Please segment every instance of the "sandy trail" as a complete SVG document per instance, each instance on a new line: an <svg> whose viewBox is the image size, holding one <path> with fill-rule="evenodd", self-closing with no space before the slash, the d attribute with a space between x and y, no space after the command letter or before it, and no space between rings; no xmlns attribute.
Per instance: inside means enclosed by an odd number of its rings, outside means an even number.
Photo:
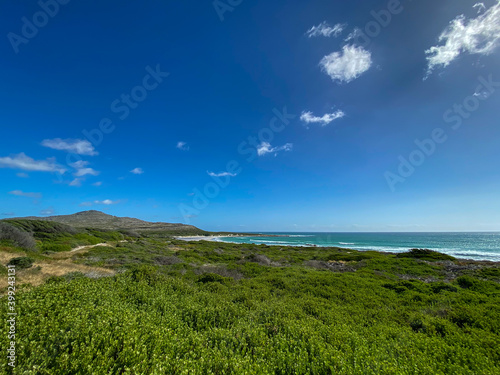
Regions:
<svg viewBox="0 0 500 375"><path fill-rule="evenodd" d="M112 245L108 243L98 243L100 244L90 245L86 245L77 247L69 251L70 253L76 252L81 250L93 248L99 246L104 246L111 247Z"/></svg>
<svg viewBox="0 0 500 375"><path fill-rule="evenodd" d="M31 268L16 271L17 281L23 284L29 284L36 286L43 284L48 277L53 276L62 276L72 272L80 272L92 278L110 276L115 274L114 270L108 269L101 267L88 266L83 264L74 263L70 258L76 253L83 252L98 246L114 247L115 243L102 243L91 245L79 246L69 251L52 254L47 259L35 262ZM6 264L14 257L26 256L26 253L20 253L0 252L0 263ZM7 278L3 278L6 280L0 280L0 289L7 287ZM118 242L128 242L126 240Z"/></svg>
<svg viewBox="0 0 500 375"><path fill-rule="evenodd" d="M105 243L101 243L93 245L87 245L79 246L69 251L56 253L51 255L51 258L56 259L61 259L68 258L72 256L76 253L85 251L99 246L114 247L114 243L110 243L104 242ZM128 242L125 240L123 240L118 242L124 242Z"/></svg>

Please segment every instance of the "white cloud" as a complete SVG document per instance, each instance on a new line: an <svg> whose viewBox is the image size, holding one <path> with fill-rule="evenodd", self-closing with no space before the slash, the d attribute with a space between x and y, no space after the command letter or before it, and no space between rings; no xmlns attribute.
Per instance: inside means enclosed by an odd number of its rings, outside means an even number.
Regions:
<svg viewBox="0 0 500 375"><path fill-rule="evenodd" d="M207 171L207 174L212 177L225 177L229 176L230 177L234 177L238 175L236 174L227 172L223 172L217 173Z"/></svg>
<svg viewBox="0 0 500 375"><path fill-rule="evenodd" d="M188 151L190 148L187 144L186 142L180 141L177 144L176 148L177 148L184 151Z"/></svg>
<svg viewBox="0 0 500 375"><path fill-rule="evenodd" d="M314 116L312 112L308 111L309 112L302 112L300 119L307 124L314 123L318 123L322 125L323 126L325 126L338 119L344 118L345 114L342 110L340 110L335 111L337 112L324 114L322 117Z"/></svg>
<svg viewBox="0 0 500 375"><path fill-rule="evenodd" d="M363 34L362 30L357 27L356 26L352 32L348 34L348 35L344 40L345 42L349 42L354 39L358 38L361 34Z"/></svg>
<svg viewBox="0 0 500 375"><path fill-rule="evenodd" d="M143 169L141 168L135 168L129 172L131 172L131 173L139 175L144 173Z"/></svg>
<svg viewBox="0 0 500 375"><path fill-rule="evenodd" d="M80 160L76 162L70 164L70 166L76 169L81 169L87 166L90 163L87 161Z"/></svg>
<svg viewBox="0 0 500 375"><path fill-rule="evenodd" d="M81 155L87 155L91 156L98 155L93 146L88 140L76 139L66 139L57 138L53 139L46 139L42 141L41 145L53 149L66 151Z"/></svg>
<svg viewBox="0 0 500 375"><path fill-rule="evenodd" d="M366 71L370 69L372 63L371 54L362 47L357 47L353 45L345 45L342 52L335 52L326 56L320 61L320 65L325 73L331 77L333 81L343 82L347 83L357 78Z"/></svg>
<svg viewBox="0 0 500 375"><path fill-rule="evenodd" d="M276 147L271 147L271 144L267 142L262 142L257 148L257 152L260 157L269 153L273 153L276 155L278 152L283 151L291 151L293 147L293 144L289 143L288 143L282 146Z"/></svg>
<svg viewBox="0 0 500 375"><path fill-rule="evenodd" d="M328 37L332 36L337 37L342 33L345 28L346 24L337 24L332 27L325 21L318 25L313 27L306 32L306 34L309 38L321 36Z"/></svg>
<svg viewBox="0 0 500 375"><path fill-rule="evenodd" d="M77 170L74 174L74 176L79 177L86 176L84 175L89 175L96 176L100 174L101 173L97 171L92 168L84 168Z"/></svg>
<svg viewBox="0 0 500 375"><path fill-rule="evenodd" d="M474 10L476 8L478 8L477 14L478 12L478 14L481 13L481 12L486 10L486 5L485 7L484 3L477 3L473 6Z"/></svg>
<svg viewBox="0 0 500 375"><path fill-rule="evenodd" d="M479 92L477 91L472 95L479 98L483 100L487 99L487 98L492 94L486 91Z"/></svg>
<svg viewBox="0 0 500 375"><path fill-rule="evenodd" d="M434 46L426 51L428 63L427 77L437 66L446 67L463 53L485 55L489 55L498 47L500 38L500 1L484 13L479 15L475 18L468 20L462 14L450 22L449 26L442 32L438 39L442 44L438 46ZM476 4L480 8L481 10L481 4Z"/></svg>
<svg viewBox="0 0 500 375"><path fill-rule="evenodd" d="M102 186L102 182L98 181L100 182L96 182L92 184L92 185L97 187Z"/></svg>
<svg viewBox="0 0 500 375"><path fill-rule="evenodd" d="M96 200L92 202L83 202L79 205L82 206L91 206L95 204L96 205L112 205L120 203L120 201L119 200L115 201L113 201L109 199L107 199L100 201L101 200Z"/></svg>
<svg viewBox="0 0 500 375"><path fill-rule="evenodd" d="M96 204L105 205L110 205L117 204L121 201L116 200L118 201L114 201L107 199L102 201L97 200L93 202Z"/></svg>
<svg viewBox="0 0 500 375"><path fill-rule="evenodd" d="M82 177L86 175L90 175L95 176L99 175L101 173L91 168L86 167L89 163L89 162L81 160L78 161L69 165L74 168L75 168L75 172L73 175L76 177ZM71 185L74 186L76 185Z"/></svg>
<svg viewBox="0 0 500 375"><path fill-rule="evenodd" d="M84 181L80 178L75 178L75 179L70 182L69 181L69 186L76 187L80 187L82 185L82 181Z"/></svg>
<svg viewBox="0 0 500 375"><path fill-rule="evenodd" d="M19 172L21 173L17 173L16 176L22 178L29 178L29 175L25 173Z"/></svg>
<svg viewBox="0 0 500 375"><path fill-rule="evenodd" d="M15 191L10 191L9 194L17 196L32 198L38 199L42 197L42 194L40 193L24 192L20 190L13 190Z"/></svg>
<svg viewBox="0 0 500 375"><path fill-rule="evenodd" d="M47 208L49 209L42 210L40 211L40 215L45 216L49 216L54 214L55 212L53 208Z"/></svg>
<svg viewBox="0 0 500 375"><path fill-rule="evenodd" d="M45 160L35 160L23 153L22 153L9 157L0 157L0 168L6 168L19 169L29 171L50 172L54 172L65 173L66 171L64 168L56 163L54 158L50 158Z"/></svg>

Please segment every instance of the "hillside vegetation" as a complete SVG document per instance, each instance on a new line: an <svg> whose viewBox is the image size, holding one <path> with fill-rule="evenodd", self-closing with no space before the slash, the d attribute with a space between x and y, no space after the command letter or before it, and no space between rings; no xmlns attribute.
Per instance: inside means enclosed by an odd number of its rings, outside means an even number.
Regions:
<svg viewBox="0 0 500 375"><path fill-rule="evenodd" d="M69 254L67 261L86 270L109 269L109 278L92 272L73 272L51 277L42 285L34 288L23 282L24 275L43 270L58 263L56 257L67 253L42 254L5 245L0 249L12 257L21 255L38 257L33 267L18 271L19 284L24 284L17 292L18 307L17 339L19 362L14 374L500 374L500 271L498 263L457 260L435 252L415 249L403 255L361 252L340 248L277 247L276 246L179 241L172 238L123 236L123 240ZM0 326L0 345L7 345L6 325ZM6 296L0 301L0 312L6 314ZM34 237L43 244L50 240L35 232ZM9 371L4 360L0 368L6 374ZM39 271L34 270L37 264L45 264ZM64 235L74 238L82 232ZM83 234L94 235L89 229Z"/></svg>
<svg viewBox="0 0 500 375"><path fill-rule="evenodd" d="M154 223L141 220L135 218L123 217L118 217L106 214L99 211L91 210L76 213L71 215L63 215L43 217L33 217L19 218L21 219L54 222L63 224L77 228L90 228L105 230L127 230L139 232L149 232L153 231L157 233L167 233L173 235L202 235L208 233L191 225L167 223L160 222Z"/></svg>
<svg viewBox="0 0 500 375"><path fill-rule="evenodd" d="M19 246L28 250L37 250L43 253L69 251L77 246L90 245L96 244L108 241L116 241L124 239L126 235L117 231L75 228L67 225L54 222L36 220L16 219L11 219L0 222L0 228L13 227L18 235L14 237L2 235L0 231L0 240L11 240ZM25 243L29 243L28 247Z"/></svg>

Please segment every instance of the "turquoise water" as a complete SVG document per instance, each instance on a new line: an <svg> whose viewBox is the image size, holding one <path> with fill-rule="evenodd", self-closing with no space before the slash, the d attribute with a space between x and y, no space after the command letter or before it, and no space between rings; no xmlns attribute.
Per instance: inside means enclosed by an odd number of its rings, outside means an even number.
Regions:
<svg viewBox="0 0 500 375"><path fill-rule="evenodd" d="M480 260L500 261L500 232L492 232L486 233L479 233L262 233L263 236L233 237L223 237L219 240L225 242L262 244L284 246L302 246L315 245L319 247L340 247L358 250L372 250L397 253L407 251L412 248L425 248L434 250L460 258ZM271 235L279 235L277 237Z"/></svg>

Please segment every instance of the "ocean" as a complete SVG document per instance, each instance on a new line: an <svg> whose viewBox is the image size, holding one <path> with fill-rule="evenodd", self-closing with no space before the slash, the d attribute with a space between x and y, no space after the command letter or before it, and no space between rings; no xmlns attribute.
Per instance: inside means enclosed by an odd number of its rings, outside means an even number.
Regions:
<svg viewBox="0 0 500 375"><path fill-rule="evenodd" d="M220 242L247 243L288 246L306 246L315 245L319 247L340 247L363 251L370 250L395 253L408 251L413 248L424 248L434 250L460 258L477 260L500 261L500 232L476 232L472 233L256 233L260 236L230 237L220 237Z"/></svg>

